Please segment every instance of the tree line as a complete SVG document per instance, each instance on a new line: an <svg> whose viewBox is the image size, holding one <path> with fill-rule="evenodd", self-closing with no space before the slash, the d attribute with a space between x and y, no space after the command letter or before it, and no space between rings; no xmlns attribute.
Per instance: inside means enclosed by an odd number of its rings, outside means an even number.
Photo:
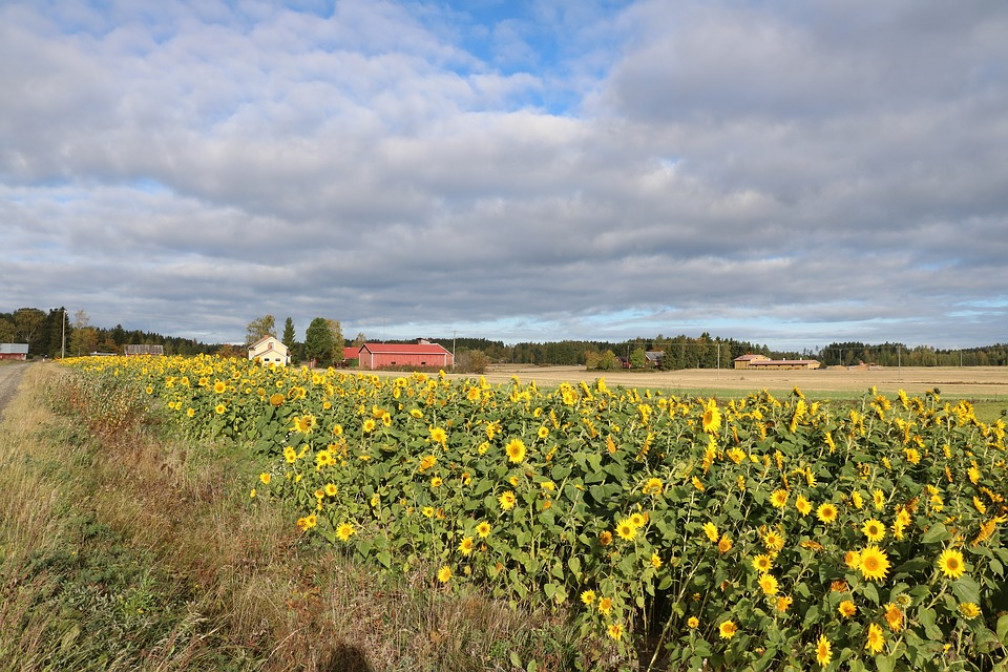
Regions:
<svg viewBox="0 0 1008 672"><path fill-rule="evenodd" d="M0 313L0 342L28 343L30 356L55 358L63 355L70 356L89 355L93 353L122 354L125 345L162 345L166 353L188 356L216 352L222 345L202 343L194 339L170 336L139 330L127 330L121 324L108 328L91 325L89 316L82 310L69 315L63 306L46 311L26 306L9 313Z"/></svg>
<svg viewBox="0 0 1008 672"><path fill-rule="evenodd" d="M746 354L762 354L775 359L817 358L824 366L852 366L861 364L885 366L1008 366L1008 343L959 349L943 349L926 346L909 347L901 343L870 344L854 341L834 342L817 351L778 351L761 344L712 336L706 332L697 337L686 336L637 338L621 341L569 340L507 344L499 340L465 337L428 338L456 354L457 369L478 372L491 362L542 365L576 365L599 370L624 367L672 370L691 368L732 368L734 358ZM81 356L94 353L122 354L126 344L161 345L168 355L218 354L244 358L247 347L267 333L277 337L289 348L293 361L326 366L342 362L344 346L360 347L367 339L361 332L350 342L343 335L340 321L320 317L314 318L300 341L289 316L279 332L273 314L253 319L247 327L245 348L229 344L211 343L139 330L126 330L120 323L111 328L93 326L84 310L70 314L62 307L45 310L27 307L0 314L0 343L28 343L31 357ZM648 353L661 352L661 359L648 359ZM387 342L412 342L395 338Z"/></svg>

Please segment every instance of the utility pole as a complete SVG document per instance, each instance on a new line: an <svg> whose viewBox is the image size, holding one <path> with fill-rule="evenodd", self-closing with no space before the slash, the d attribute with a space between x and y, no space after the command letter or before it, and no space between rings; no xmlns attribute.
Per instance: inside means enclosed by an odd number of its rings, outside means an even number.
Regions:
<svg viewBox="0 0 1008 672"><path fill-rule="evenodd" d="M65 337L66 315L66 310L64 306L63 311L63 318L61 326L62 330L61 359L65 359Z"/></svg>

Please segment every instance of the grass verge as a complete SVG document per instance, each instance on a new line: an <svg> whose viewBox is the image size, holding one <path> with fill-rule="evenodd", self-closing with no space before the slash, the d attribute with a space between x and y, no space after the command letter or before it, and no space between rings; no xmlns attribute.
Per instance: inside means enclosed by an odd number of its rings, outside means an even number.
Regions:
<svg viewBox="0 0 1008 672"><path fill-rule="evenodd" d="M390 583L349 562L335 551L306 545L282 511L254 505L247 488L257 469L248 451L237 445L184 444L164 434L154 414L129 389L95 390L59 367L30 367L0 429L0 670L294 670L327 671L530 669L565 669L601 666L560 617L532 613L517 606L493 602L476 593L447 594L409 577Z"/></svg>

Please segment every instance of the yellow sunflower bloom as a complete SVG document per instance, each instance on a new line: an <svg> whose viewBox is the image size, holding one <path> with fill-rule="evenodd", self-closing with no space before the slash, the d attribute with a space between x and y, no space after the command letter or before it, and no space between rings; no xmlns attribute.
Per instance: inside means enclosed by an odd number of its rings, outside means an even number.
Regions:
<svg viewBox="0 0 1008 672"><path fill-rule="evenodd" d="M831 644L827 637L823 634L818 639L816 647L816 660L821 667L826 667L832 659L832 649Z"/></svg>
<svg viewBox="0 0 1008 672"><path fill-rule="evenodd" d="M869 580L883 580L888 572L889 566L889 562L888 557L885 551L874 545L869 545L860 552L860 560L859 569L864 577Z"/></svg>
<svg viewBox="0 0 1008 672"><path fill-rule="evenodd" d="M865 522L861 529L862 531L870 542L876 543L882 540L885 536L886 529L884 524L880 521L876 519L870 519Z"/></svg>
<svg viewBox="0 0 1008 672"><path fill-rule="evenodd" d="M885 645L885 638L881 627L874 623L869 624L867 640L864 648L873 654L877 654L881 652Z"/></svg>
<svg viewBox="0 0 1008 672"><path fill-rule="evenodd" d="M963 556L960 551L953 549L945 549L938 558L937 563L938 569L949 579L957 579L963 575L965 571L965 564Z"/></svg>
<svg viewBox="0 0 1008 672"><path fill-rule="evenodd" d="M734 636L738 630L737 625L731 620L723 621L719 626L719 634L720 638L728 640Z"/></svg>
<svg viewBox="0 0 1008 672"><path fill-rule="evenodd" d="M506 446L505 450L509 460L513 463L520 463L524 461L526 454L526 448L524 442L518 438L514 438Z"/></svg>

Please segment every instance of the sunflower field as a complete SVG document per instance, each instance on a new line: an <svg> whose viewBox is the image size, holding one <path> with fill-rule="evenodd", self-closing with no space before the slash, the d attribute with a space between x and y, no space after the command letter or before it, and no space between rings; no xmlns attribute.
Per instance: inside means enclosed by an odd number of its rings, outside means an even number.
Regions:
<svg viewBox="0 0 1008 672"><path fill-rule="evenodd" d="M726 402L629 389L608 389L603 379L545 390L515 379L503 385L419 374L385 377L335 370L264 368L240 359L170 358L81 358L69 364L104 385L133 385L173 418L180 431L193 438L222 437L254 445L262 471L249 487L252 504L284 507L304 536L344 548L348 555L384 573L419 573L445 591L471 586L501 599L566 610L585 638L594 638L629 659L669 669L1003 670L1008 634L1006 461L1005 422L981 423L968 402L943 402L935 391L912 398L901 391L893 399L870 390L855 403L817 402L796 389L781 399L764 391Z"/></svg>

